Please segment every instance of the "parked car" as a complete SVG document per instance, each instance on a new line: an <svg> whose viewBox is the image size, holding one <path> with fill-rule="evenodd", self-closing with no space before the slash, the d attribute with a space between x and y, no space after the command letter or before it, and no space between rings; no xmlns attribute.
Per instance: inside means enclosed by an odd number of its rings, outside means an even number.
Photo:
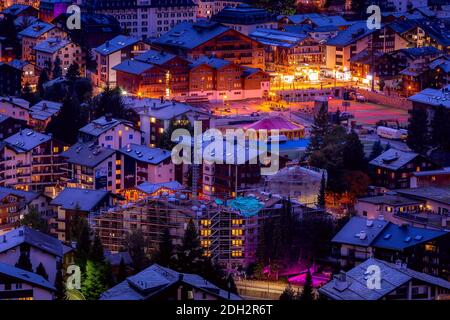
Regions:
<svg viewBox="0 0 450 320"><path fill-rule="evenodd" d="M356 101L361 102L367 102L367 98L364 96L360 94L356 94Z"/></svg>

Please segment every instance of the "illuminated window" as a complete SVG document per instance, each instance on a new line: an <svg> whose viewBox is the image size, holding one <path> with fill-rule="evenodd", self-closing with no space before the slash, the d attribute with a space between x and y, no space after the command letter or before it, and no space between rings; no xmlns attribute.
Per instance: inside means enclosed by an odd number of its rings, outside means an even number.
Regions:
<svg viewBox="0 0 450 320"><path fill-rule="evenodd" d="M421 170L422 169L418 166L417 168L416 166L416 172L420 172Z"/></svg>
<svg viewBox="0 0 450 320"><path fill-rule="evenodd" d="M164 129L163 128L159 128L159 133L163 133L164 131Z"/></svg>
<svg viewBox="0 0 450 320"><path fill-rule="evenodd" d="M243 235L243 230L241 229L232 229L232 235L237 236Z"/></svg>
<svg viewBox="0 0 450 320"><path fill-rule="evenodd" d="M150 120L151 123L155 123L156 121L157 120L153 117L151 117Z"/></svg>
<svg viewBox="0 0 450 320"><path fill-rule="evenodd" d="M64 146L63 149L65 151L66 151L70 148L68 146Z"/></svg>
<svg viewBox="0 0 450 320"><path fill-rule="evenodd" d="M211 230L207 229L203 229L205 230L200 230L200 235L203 236L210 236L211 234Z"/></svg>
<svg viewBox="0 0 450 320"><path fill-rule="evenodd" d="M116 165L119 165L117 166L121 165L121 160L116 160Z"/></svg>
<svg viewBox="0 0 450 320"><path fill-rule="evenodd" d="M210 192L210 187L206 185L204 187L204 191L208 192L209 190Z"/></svg>
<svg viewBox="0 0 450 320"><path fill-rule="evenodd" d="M392 212L393 210L393 208L389 206L387 207L386 208L387 213L388 212Z"/></svg>
<svg viewBox="0 0 450 320"><path fill-rule="evenodd" d="M201 220L200 223L202 226L209 226L211 225L211 221L209 220Z"/></svg>
<svg viewBox="0 0 450 320"><path fill-rule="evenodd" d="M243 254L242 251L232 251L232 257L242 257Z"/></svg>
<svg viewBox="0 0 450 320"><path fill-rule="evenodd" d="M59 151L59 147L53 147L53 153L58 153Z"/></svg>

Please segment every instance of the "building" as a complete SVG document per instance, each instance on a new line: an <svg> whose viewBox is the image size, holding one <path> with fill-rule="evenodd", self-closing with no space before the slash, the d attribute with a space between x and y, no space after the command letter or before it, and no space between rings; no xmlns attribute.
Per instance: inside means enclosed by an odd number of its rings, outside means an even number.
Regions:
<svg viewBox="0 0 450 320"><path fill-rule="evenodd" d="M67 8L74 3L73 2L72 0L40 0L39 5L39 18L44 21L46 22L50 22L61 14L67 12Z"/></svg>
<svg viewBox="0 0 450 320"><path fill-rule="evenodd" d="M79 137L81 142L90 142L99 146L116 150L120 149L129 144L141 144L142 139L141 136L141 131L135 128L131 122L126 120L112 118L108 115L92 121L92 122L79 129Z"/></svg>
<svg viewBox="0 0 450 320"><path fill-rule="evenodd" d="M305 72L309 81L318 81L318 71L325 62L325 47L317 40L307 34L289 32L277 30L257 29L248 36L260 42L264 45L266 53L266 66L269 70L285 72L289 74ZM315 70L317 72L311 72Z"/></svg>
<svg viewBox="0 0 450 320"><path fill-rule="evenodd" d="M197 7L192 0L183 0L174 2L164 1L128 0L101 0L95 2L94 8L95 12L114 16L120 23L122 29L126 30L133 36L145 39L158 37L169 30L174 26L182 22L192 22L196 21L196 15Z"/></svg>
<svg viewBox="0 0 450 320"><path fill-rule="evenodd" d="M171 151L157 148L153 148L138 144L128 144L119 150L120 154L120 162L121 166L117 169L121 174L121 189L126 189L135 187L145 182L158 183L170 182L175 180L175 167L171 160Z"/></svg>
<svg viewBox="0 0 450 320"><path fill-rule="evenodd" d="M116 180L121 180L120 175L117 170L120 170L120 158L117 158L115 150L90 143L85 143L79 142L70 147L67 151L63 152L61 155L68 164L67 173L61 180L70 187L86 189L107 190L116 193L118 184L120 189L121 183L117 184Z"/></svg>
<svg viewBox="0 0 450 320"><path fill-rule="evenodd" d="M22 120L28 123L29 121L29 102L23 99L10 96L8 97L0 97L0 113L6 116L8 116L18 120Z"/></svg>
<svg viewBox="0 0 450 320"><path fill-rule="evenodd" d="M365 300L369 301L378 300L438 300L441 295L448 295L450 288L450 282L444 280L427 274L415 271L404 266L401 262L395 263L391 263L377 259L370 258L358 266L346 272L342 272L336 276L333 280L319 289L319 293L327 299L332 300ZM367 286L367 270L373 266L378 267L380 270L382 284L380 289L370 290Z"/></svg>
<svg viewBox="0 0 450 320"><path fill-rule="evenodd" d="M399 12L406 12L411 10L412 9L416 8L427 7L428 5L428 0L410 0L406 1L398 0L388 0L386 5L391 8L394 8L394 11Z"/></svg>
<svg viewBox="0 0 450 320"><path fill-rule="evenodd" d="M399 259L406 263L408 267L414 270L447 279L449 278L448 267L449 261L447 253L449 249L449 235L448 231L422 228L404 224L399 225L380 219L373 220L360 217L352 217L348 223L338 232L332 240L333 248L333 255L339 262L342 267L347 266L354 266L371 257L390 262L394 262Z"/></svg>
<svg viewBox="0 0 450 320"><path fill-rule="evenodd" d="M15 96L21 93L21 78L22 72L19 70L6 63L0 62L0 96Z"/></svg>
<svg viewBox="0 0 450 320"><path fill-rule="evenodd" d="M9 61L9 65L15 68L21 72L21 87L23 88L28 85L31 89L34 92L37 88L38 80L39 79L40 71L34 64L27 62L29 61L18 60L16 59L10 62Z"/></svg>
<svg viewBox="0 0 450 320"><path fill-rule="evenodd" d="M265 191L270 193L277 194L294 199L295 199L301 203L308 205L316 205L321 186L322 178L326 181L327 175L326 171L320 169L297 166L289 166L280 170L274 175L268 177L266 183Z"/></svg>
<svg viewBox="0 0 450 320"><path fill-rule="evenodd" d="M124 60L133 58L138 55L149 49L150 47L138 38L119 35L118 36L105 42L94 50L96 58L97 66L94 83L98 87L115 87L117 83L115 66L121 64Z"/></svg>
<svg viewBox="0 0 450 320"><path fill-rule="evenodd" d="M45 40L49 38L56 38L63 39L67 38L67 33L59 28L52 24L40 21L37 21L23 30L18 33L18 35L22 40L22 60L32 63L36 63L36 57L34 49L36 45Z"/></svg>
<svg viewBox="0 0 450 320"><path fill-rule="evenodd" d="M58 270L70 257L69 253L72 251L72 248L65 245L60 241L51 236L25 226L22 226L7 233L1 236L2 240L0 244L0 263L4 263L13 266L17 263L21 254L27 254L34 270L42 263L48 275L48 281L53 284L55 281Z"/></svg>
<svg viewBox="0 0 450 320"><path fill-rule="evenodd" d="M52 186L56 184L64 173L63 169L66 165L60 155L68 146L63 143L58 141L47 135L36 132L30 129L24 129L4 140L5 146L4 152L5 182L5 186L9 186L24 190L37 191L43 191L46 186Z"/></svg>
<svg viewBox="0 0 450 320"><path fill-rule="evenodd" d="M32 6L24 4L17 3L15 4L10 5L12 6L6 7L2 12L1 10L0 15L7 16L11 16L15 18L22 17L37 17L38 15L38 10Z"/></svg>
<svg viewBox="0 0 450 320"><path fill-rule="evenodd" d="M59 59L61 63L62 75L66 75L68 68L73 64L78 64L80 75L84 75L86 70L86 63L84 54L82 51L80 46L71 41L57 38L48 38L40 42L34 47L36 58L36 66L42 70L46 69L52 71L56 60Z"/></svg>
<svg viewBox="0 0 450 320"><path fill-rule="evenodd" d="M41 100L41 101L30 107L29 117L29 124L34 130L42 132L46 129L51 120L58 115L62 107L62 103L45 100Z"/></svg>
<svg viewBox="0 0 450 320"><path fill-rule="evenodd" d="M49 210L47 197L34 192L30 192L8 188L0 187L0 235L12 230L19 226L22 218L31 211L34 210L41 215L41 217L45 219L50 216L52 210Z"/></svg>
<svg viewBox="0 0 450 320"><path fill-rule="evenodd" d="M167 98L174 98L181 99L186 96L189 89L189 68L190 62L183 57L162 51L149 50L140 55L136 56L134 60L127 60L118 65L113 68L117 73L117 85L127 92L134 94L140 97L159 98L163 96Z"/></svg>
<svg viewBox="0 0 450 320"><path fill-rule="evenodd" d="M450 185L450 167L444 167L446 168L436 170L432 170L423 172L416 172L411 176L410 183L410 188L425 187L429 187L433 186L442 187Z"/></svg>
<svg viewBox="0 0 450 320"><path fill-rule="evenodd" d="M253 7L247 4L240 4L235 7L226 7L218 13L212 16L211 20L218 22L235 30L246 35L248 35L256 30L256 29L261 28L275 29L279 26L275 15L270 13L264 9Z"/></svg>
<svg viewBox="0 0 450 320"><path fill-rule="evenodd" d="M152 45L168 51L186 56L193 59L197 59L203 56L213 56L217 58L229 60L236 64L260 69L264 70L265 66L264 57L264 49L262 44L237 31L216 22L207 22L204 21L196 23L186 22L178 24L159 38L152 42Z"/></svg>
<svg viewBox="0 0 450 320"><path fill-rule="evenodd" d="M3 114L0 114L0 139L3 139L8 137L27 127L27 125L26 121L17 119Z"/></svg>
<svg viewBox="0 0 450 320"><path fill-rule="evenodd" d="M101 190L95 190L75 188L65 188L51 201L50 205L54 206L58 216L51 220L51 228L50 232L61 241L66 242L73 240L71 236L71 221L82 218L89 219L89 215L102 209L113 206L114 202L115 202L112 195L109 191Z"/></svg>
<svg viewBox="0 0 450 320"><path fill-rule="evenodd" d="M239 296L219 288L205 279L195 274L180 273L171 269L162 267L154 263L153 265L130 277L102 294L99 300L146 300L155 301L178 300L242 300Z"/></svg>
<svg viewBox="0 0 450 320"><path fill-rule="evenodd" d="M377 186L391 189L410 188L410 178L414 172L419 172L439 169L440 167L423 156L413 152L406 152L391 148L380 155L369 163L372 168L373 168L375 177L373 183L373 184Z"/></svg>
<svg viewBox="0 0 450 320"><path fill-rule="evenodd" d="M36 273L30 272L20 269L8 264L0 263L0 277L2 280L2 284L0 287L0 300L53 300L56 289L49 281L38 275Z"/></svg>
<svg viewBox="0 0 450 320"><path fill-rule="evenodd" d="M255 130L257 133L260 130L265 130L268 136L272 136L272 130L277 130L280 136L284 136L286 138L290 140L298 140L304 138L305 134L305 127L293 121L289 120L282 116L274 116L270 117L266 117L253 123L244 126L245 130Z"/></svg>

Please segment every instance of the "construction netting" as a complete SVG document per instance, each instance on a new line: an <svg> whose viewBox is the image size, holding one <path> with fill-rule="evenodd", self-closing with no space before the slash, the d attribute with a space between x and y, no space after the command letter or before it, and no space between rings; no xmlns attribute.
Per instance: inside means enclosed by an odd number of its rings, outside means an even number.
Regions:
<svg viewBox="0 0 450 320"><path fill-rule="evenodd" d="M237 197L237 198L230 200L227 201L226 205L231 208L237 210L245 217L249 217L257 215L260 210L264 207L264 204L254 197Z"/></svg>

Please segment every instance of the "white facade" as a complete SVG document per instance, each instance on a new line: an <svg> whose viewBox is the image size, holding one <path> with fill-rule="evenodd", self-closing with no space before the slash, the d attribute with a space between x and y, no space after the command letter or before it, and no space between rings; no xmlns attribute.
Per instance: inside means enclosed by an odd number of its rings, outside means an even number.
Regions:
<svg viewBox="0 0 450 320"><path fill-rule="evenodd" d="M13 98L4 98L0 97L0 114L6 115L15 119L23 120L29 123L29 103L23 99Z"/></svg>
<svg viewBox="0 0 450 320"><path fill-rule="evenodd" d="M130 144L136 144L141 145L141 132L125 124L121 123L117 125L98 136L98 145L107 148L111 148L117 150L122 148Z"/></svg>

